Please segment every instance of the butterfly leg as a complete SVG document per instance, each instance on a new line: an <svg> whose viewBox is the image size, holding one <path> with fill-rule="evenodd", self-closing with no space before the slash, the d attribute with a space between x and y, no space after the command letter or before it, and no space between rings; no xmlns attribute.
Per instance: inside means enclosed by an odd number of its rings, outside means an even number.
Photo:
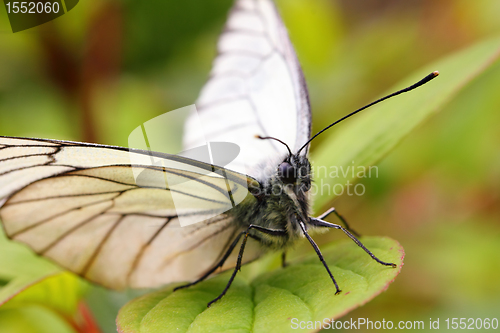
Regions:
<svg viewBox="0 0 500 333"><path fill-rule="evenodd" d="M246 230L240 234L240 237L243 236L243 239L238 256L237 262L234 270L225 288L221 294L216 298L207 304L208 308L215 302L221 299L225 295L232 283L238 271L241 270L241 266L243 254L248 238L250 235L251 228L261 232L269 235L278 236L286 236L287 234L286 230L274 229L270 229L256 225L250 225ZM226 255L229 256L229 254Z"/></svg>
<svg viewBox="0 0 500 333"><path fill-rule="evenodd" d="M192 286L204 280L217 270L218 268L222 267L227 259L230 255L245 232L243 232L239 234L238 235L226 251L224 255L219 262L208 271L205 274L195 281L175 288L172 290L174 291Z"/></svg>
<svg viewBox="0 0 500 333"><path fill-rule="evenodd" d="M323 264L328 273L332 280L336 288L336 292L335 295L339 294L341 291L339 288L337 283L324 259L322 254L318 246L317 245L307 232L307 230L303 222L301 221L300 220L299 224L304 234L316 252L320 260Z"/></svg>
<svg viewBox="0 0 500 333"><path fill-rule="evenodd" d="M360 234L355 231L351 228L350 227L345 218L339 213L337 211L334 207L332 207L316 218L322 220L332 213L333 213L338 217L336 218L340 219L345 226L348 231L357 237L361 237Z"/></svg>
<svg viewBox="0 0 500 333"><path fill-rule="evenodd" d="M282 266L283 268L287 266L288 264L286 262L286 251L285 249L282 253L281 260L282 258Z"/></svg>
<svg viewBox="0 0 500 333"><path fill-rule="evenodd" d="M330 223L322 220L318 218L312 218L312 216L309 220L309 224L313 225L313 226L333 228L342 230L346 235L350 238L360 247L376 261L381 264L387 266L392 266L393 268L397 267L397 265L393 263L388 263L383 261L379 259L360 242L354 235L345 228L339 225Z"/></svg>

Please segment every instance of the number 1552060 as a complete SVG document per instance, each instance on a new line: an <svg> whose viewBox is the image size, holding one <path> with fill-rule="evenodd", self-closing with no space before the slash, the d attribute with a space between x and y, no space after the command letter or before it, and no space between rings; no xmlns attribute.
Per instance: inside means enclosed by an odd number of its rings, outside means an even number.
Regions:
<svg viewBox="0 0 500 333"><path fill-rule="evenodd" d="M6 2L7 13L30 13L34 14L39 13L37 14L46 13L58 13L60 9L59 3L57 2Z"/></svg>
<svg viewBox="0 0 500 333"><path fill-rule="evenodd" d="M484 318L486 319L480 318L447 318L445 321L447 325L447 329L497 329L499 325L497 318Z"/></svg>

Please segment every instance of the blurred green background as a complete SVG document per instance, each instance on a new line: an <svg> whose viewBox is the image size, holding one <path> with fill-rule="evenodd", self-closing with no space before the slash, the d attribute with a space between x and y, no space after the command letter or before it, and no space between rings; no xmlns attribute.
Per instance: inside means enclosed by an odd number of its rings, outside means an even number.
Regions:
<svg viewBox="0 0 500 333"><path fill-rule="evenodd" d="M387 291L364 306L349 313L343 319L363 317L372 320L421 320L455 318L500 318L500 130L500 65L499 61L464 89L458 98L408 137L378 165L379 178L362 180L367 190L363 197L343 195L332 203L350 222L354 229L365 235L386 235L399 241L406 250L405 267ZM47 24L14 34L10 30L4 6L0 6L0 135L35 137L83 141L126 146L129 133L142 123L165 112L193 103L206 79L215 53L215 44L232 0L141 1L82 1L69 13ZM465 0L279 0L278 4L303 67L310 91L314 131L370 101L418 68L486 38L500 34L500 2L496 0L469 1ZM116 310L132 295L110 292L92 286L86 301L103 332L113 332ZM333 231L316 237L320 245L344 236ZM312 144L312 155L316 147L329 144L321 137Z"/></svg>

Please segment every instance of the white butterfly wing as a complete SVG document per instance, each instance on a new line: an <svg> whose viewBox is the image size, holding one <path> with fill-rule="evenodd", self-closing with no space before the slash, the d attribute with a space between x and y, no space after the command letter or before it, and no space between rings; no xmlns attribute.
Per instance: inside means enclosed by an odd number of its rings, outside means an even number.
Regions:
<svg viewBox="0 0 500 333"><path fill-rule="evenodd" d="M274 171L277 164L287 153L286 147L273 140L258 140L255 135L271 136L286 142L295 153L309 138L311 127L311 116L307 89L302 71L284 25L272 1L268 0L237 0L230 14L224 30L218 42L218 53L209 79L204 87L196 104L204 132L194 131L190 123L195 121L193 114L185 124L184 147L188 149L203 145L206 141L222 141L233 142L241 147L240 154L231 167L235 171L248 174L260 180L268 176L268 171Z"/></svg>
<svg viewBox="0 0 500 333"><path fill-rule="evenodd" d="M175 156L162 154L153 156L143 151L130 152L125 148L59 141L0 137L0 218L8 236L29 245L34 251L91 280L112 288L135 287L152 287L175 281L196 279L216 263L239 232L239 225L227 214L214 215L214 211L227 209L227 189L233 193L254 179L225 169L227 178L205 173L216 166ZM193 115L186 123L184 143L186 149L205 145L207 141L225 141L239 144L241 153L231 166L234 170L261 178L274 170L279 160L285 156L287 150L276 141L255 139L255 135L275 137L285 142L296 152L310 137L311 118L307 90L302 72L284 26L271 0L237 0L218 45L219 52L210 78L196 103L205 133L194 132L191 125ZM179 178L179 182L189 178L198 180L175 195L181 196L187 211L198 219L206 215L208 219L202 222L182 227L173 204L172 192L163 185L166 174L169 180ZM257 244L250 240L243 261L252 260L260 254ZM223 269L234 266L236 253L232 254ZM156 167L151 158L162 160L167 167ZM138 173L142 178L139 186L136 180ZM247 200L255 200L250 194Z"/></svg>
<svg viewBox="0 0 500 333"><path fill-rule="evenodd" d="M176 156L161 154L162 158L178 165L178 170L151 166L151 154L143 151L130 152L125 148L59 141L0 137L0 218L6 233L10 238L27 244L36 252L53 260L69 270L108 287L119 289L126 287L152 287L175 281L194 280L214 265L240 230L231 218L223 213L215 217L213 213L220 205L224 210L227 202L227 179L231 185L231 193L235 196L246 188L247 182L252 180L243 175L226 170L227 178L205 173L214 166ZM166 172L182 181L186 177L196 180L183 187L183 207L191 207L187 215L210 217L205 221L181 228L170 190L163 184ZM142 158L145 165L131 165L131 153L135 163ZM230 258L224 268L234 267L235 259ZM134 175L138 170L141 175L140 186ZM246 258L250 260L258 256L257 251ZM188 164L189 171L182 170L184 164Z"/></svg>

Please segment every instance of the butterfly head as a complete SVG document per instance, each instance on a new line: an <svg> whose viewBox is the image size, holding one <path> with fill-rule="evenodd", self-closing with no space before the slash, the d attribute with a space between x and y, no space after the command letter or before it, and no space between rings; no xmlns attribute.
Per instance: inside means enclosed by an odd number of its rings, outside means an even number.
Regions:
<svg viewBox="0 0 500 333"><path fill-rule="evenodd" d="M294 155L286 143L274 137L263 137L257 134L256 138L265 140L267 139L274 140L284 145L287 149L289 154L278 166L277 171L277 178L281 185L287 187L291 187L302 192L307 192L311 187L311 165L305 154L300 155L300 150Z"/></svg>
<svg viewBox="0 0 500 333"><path fill-rule="evenodd" d="M302 191L306 192L310 189L311 185L311 166L309 161L306 156L296 155L290 155L282 162L278 165L277 172L277 176L280 181L286 186L291 186L296 188Z"/></svg>

